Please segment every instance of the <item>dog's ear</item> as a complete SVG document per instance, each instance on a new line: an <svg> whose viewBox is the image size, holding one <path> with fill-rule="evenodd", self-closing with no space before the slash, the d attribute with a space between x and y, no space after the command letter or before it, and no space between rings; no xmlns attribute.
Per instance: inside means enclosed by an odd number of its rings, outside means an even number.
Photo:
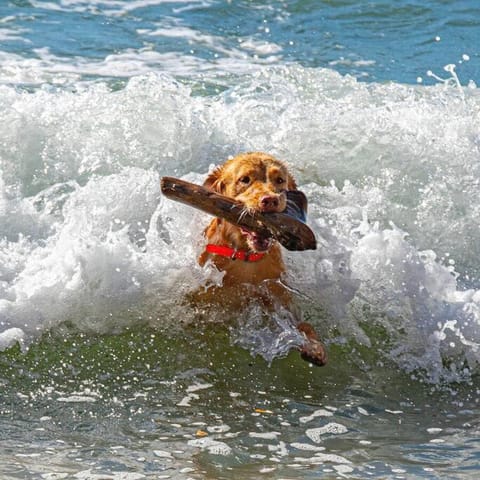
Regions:
<svg viewBox="0 0 480 480"><path fill-rule="evenodd" d="M216 167L207 177L203 184L203 186L209 189L219 193L223 193L225 188L224 184L221 179L222 175L222 167Z"/></svg>

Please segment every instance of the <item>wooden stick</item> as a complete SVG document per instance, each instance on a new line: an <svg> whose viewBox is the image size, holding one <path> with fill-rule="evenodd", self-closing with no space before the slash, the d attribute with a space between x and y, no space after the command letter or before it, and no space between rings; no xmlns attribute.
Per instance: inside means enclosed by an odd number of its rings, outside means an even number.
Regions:
<svg viewBox="0 0 480 480"><path fill-rule="evenodd" d="M259 212L249 213L242 203L201 186L172 177L162 177L161 182L161 191L166 197L183 203L225 220L236 225L256 232L262 235L271 236L278 240L288 250L296 250L301 251L309 249L316 249L316 241L314 233L308 226L293 215L298 216L298 203L291 209L287 208L286 212L278 213L265 213ZM292 192L296 198L303 193L296 191Z"/></svg>

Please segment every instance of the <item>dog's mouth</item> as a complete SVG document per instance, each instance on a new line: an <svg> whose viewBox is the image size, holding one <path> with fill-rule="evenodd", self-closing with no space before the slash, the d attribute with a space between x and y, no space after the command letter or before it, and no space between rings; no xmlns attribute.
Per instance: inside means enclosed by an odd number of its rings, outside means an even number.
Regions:
<svg viewBox="0 0 480 480"><path fill-rule="evenodd" d="M242 234L244 235L251 250L258 252L263 252L267 251L270 247L272 243L273 239L271 236L265 235L260 234L242 227L241 230Z"/></svg>

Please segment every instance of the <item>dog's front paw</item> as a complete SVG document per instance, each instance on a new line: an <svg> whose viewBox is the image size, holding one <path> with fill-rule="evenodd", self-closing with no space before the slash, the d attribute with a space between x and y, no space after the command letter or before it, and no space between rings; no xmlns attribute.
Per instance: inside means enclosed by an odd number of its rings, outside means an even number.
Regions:
<svg viewBox="0 0 480 480"><path fill-rule="evenodd" d="M315 339L308 339L299 349L302 359L317 366L323 366L327 363L328 359L327 351L324 345L319 341Z"/></svg>

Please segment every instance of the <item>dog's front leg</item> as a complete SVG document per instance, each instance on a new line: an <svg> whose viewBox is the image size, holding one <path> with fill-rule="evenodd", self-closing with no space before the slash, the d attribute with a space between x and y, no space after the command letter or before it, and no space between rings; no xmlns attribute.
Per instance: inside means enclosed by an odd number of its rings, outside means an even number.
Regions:
<svg viewBox="0 0 480 480"><path fill-rule="evenodd" d="M301 356L304 360L318 366L323 366L328 362L328 357L326 349L322 342L319 339L317 334L313 328L309 323L303 321L297 324L297 328L305 337L305 343L299 348Z"/></svg>

